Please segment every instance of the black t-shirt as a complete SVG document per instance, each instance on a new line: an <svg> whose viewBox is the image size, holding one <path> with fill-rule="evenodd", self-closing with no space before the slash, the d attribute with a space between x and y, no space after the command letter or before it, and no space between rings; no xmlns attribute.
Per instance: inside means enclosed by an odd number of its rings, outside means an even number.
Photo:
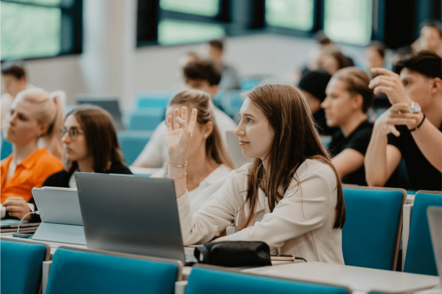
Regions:
<svg viewBox="0 0 442 294"><path fill-rule="evenodd" d="M313 114L312 117L316 125L316 128L320 136L331 136L340 129L336 128L332 128L327 125L325 115L324 109L320 109L320 110Z"/></svg>
<svg viewBox="0 0 442 294"><path fill-rule="evenodd" d="M348 148L353 149L365 156L366 151L369 144L373 128L373 124L367 121L363 121L348 137L344 137L344 136L341 130L337 131L333 136L332 140L329 146L329 151L332 157L336 156L344 150ZM366 186L365 172L364 165L354 172L342 178L343 183L351 184L362 185Z"/></svg>
<svg viewBox="0 0 442 294"><path fill-rule="evenodd" d="M399 138L391 134L388 135L388 144L392 145L398 148L405 162L406 167L412 190L442 190L442 174L428 161L420 150L413 138L411 133L406 126L396 126L396 129L400 132ZM438 128L442 133L442 125Z"/></svg>

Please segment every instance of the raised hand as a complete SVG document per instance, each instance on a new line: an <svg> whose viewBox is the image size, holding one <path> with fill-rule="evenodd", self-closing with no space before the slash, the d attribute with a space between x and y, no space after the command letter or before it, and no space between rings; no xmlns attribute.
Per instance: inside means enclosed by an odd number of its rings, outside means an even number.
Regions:
<svg viewBox="0 0 442 294"><path fill-rule="evenodd" d="M382 92L386 94L391 104L400 103L408 103L408 107L412 106L411 105L412 101L407 94L398 74L384 68L372 68L372 73L377 76L370 81L369 87L374 90L374 95Z"/></svg>
<svg viewBox="0 0 442 294"><path fill-rule="evenodd" d="M178 165L184 164L187 160L187 151L189 147L192 134L196 124L197 118L197 109L194 108L192 111L189 123L187 121L187 107L181 107L181 118L180 115L180 111L178 108L174 109L174 117L169 115L167 118L167 124L168 132L167 136L168 148L169 159L171 163Z"/></svg>

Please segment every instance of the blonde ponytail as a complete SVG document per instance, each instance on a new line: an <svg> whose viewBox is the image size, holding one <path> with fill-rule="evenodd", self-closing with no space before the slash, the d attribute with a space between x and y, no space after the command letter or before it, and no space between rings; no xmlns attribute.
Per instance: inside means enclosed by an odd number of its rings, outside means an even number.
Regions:
<svg viewBox="0 0 442 294"><path fill-rule="evenodd" d="M49 151L55 156L63 160L64 151L63 153L63 147L61 139L60 130L62 128L64 120L64 109L65 93L61 91L56 91L58 92L51 93L50 97L54 104L55 116L53 120L48 129L48 131L43 137L46 141L46 146Z"/></svg>

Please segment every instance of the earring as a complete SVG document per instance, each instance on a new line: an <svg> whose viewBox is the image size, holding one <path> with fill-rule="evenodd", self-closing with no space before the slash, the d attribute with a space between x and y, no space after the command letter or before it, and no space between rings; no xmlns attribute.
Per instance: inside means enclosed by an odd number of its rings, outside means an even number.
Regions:
<svg viewBox="0 0 442 294"><path fill-rule="evenodd" d="M208 136L208 134L205 134L204 137L207 138Z"/></svg>

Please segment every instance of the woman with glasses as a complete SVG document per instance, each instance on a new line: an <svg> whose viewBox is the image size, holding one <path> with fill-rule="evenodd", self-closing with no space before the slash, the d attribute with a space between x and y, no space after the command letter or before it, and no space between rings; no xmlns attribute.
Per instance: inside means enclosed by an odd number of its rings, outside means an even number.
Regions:
<svg viewBox="0 0 442 294"><path fill-rule="evenodd" d="M40 186L48 176L63 168L61 160L63 153L62 145L58 131L63 123L63 113L62 92L57 92L50 94L41 89L33 88L19 93L14 100L6 119L5 139L13 145L13 151L11 155L1 161L1 182L0 186L1 192L1 217L20 217L23 208L30 212L27 202L32 196L32 188Z"/></svg>
<svg viewBox="0 0 442 294"><path fill-rule="evenodd" d="M76 188L74 172L87 172L121 174L132 174L128 167L124 165L123 156L120 149L115 126L109 113L99 107L88 105L81 105L70 111L66 116L63 127L60 131L61 138L65 153L65 164L64 169L51 175L44 182L42 186L60 187L69 188ZM18 217L22 217L29 212L29 205L22 205L23 209ZM32 197L29 203L35 205L34 199ZM36 221L39 216L34 216L31 221ZM29 215L27 218L31 219Z"/></svg>

